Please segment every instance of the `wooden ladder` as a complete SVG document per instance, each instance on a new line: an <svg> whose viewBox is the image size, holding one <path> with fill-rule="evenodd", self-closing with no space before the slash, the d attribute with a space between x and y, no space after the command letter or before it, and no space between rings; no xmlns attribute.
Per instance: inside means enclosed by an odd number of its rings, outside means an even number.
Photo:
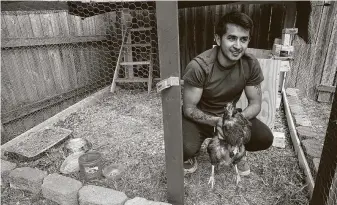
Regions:
<svg viewBox="0 0 337 205"><path fill-rule="evenodd" d="M151 31L153 27L142 27L138 28L130 28L126 29L125 34L124 32L122 43L117 62L110 91L114 93L116 87L116 83L124 83L143 82L147 82L148 90L148 94L150 94L152 88L153 74L153 67L152 56L151 52L152 52L151 42L145 43L136 43L138 42L132 43L131 40L131 36L133 32L138 32ZM133 61L132 52L132 47L149 47L150 49L149 59L145 61ZM148 78L134 77L134 65L148 65L149 69L148 70ZM118 75L122 65L125 70L125 78L119 78ZM126 51L131 51L129 52L124 52L126 47Z"/></svg>

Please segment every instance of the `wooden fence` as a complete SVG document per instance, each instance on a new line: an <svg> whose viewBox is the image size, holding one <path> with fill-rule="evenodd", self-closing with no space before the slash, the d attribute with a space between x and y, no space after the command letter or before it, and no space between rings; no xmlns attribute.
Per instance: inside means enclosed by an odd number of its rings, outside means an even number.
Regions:
<svg viewBox="0 0 337 205"><path fill-rule="evenodd" d="M232 4L216 5L179 9L179 32L181 69L183 71L188 63L196 56L206 50L212 48L214 41L214 33L216 25L220 17L233 10L237 10L245 13L251 17L254 23L253 36L248 48L271 49L275 38L280 38L282 31L286 12L286 8L285 4L276 3L265 4L267 3L259 4L254 4L244 3L242 4Z"/></svg>
<svg viewBox="0 0 337 205"><path fill-rule="evenodd" d="M312 99L324 102L331 102L332 97L336 87L337 51L337 2L333 1L323 4L325 2L311 1L312 11L309 23L309 38L310 42L306 43L303 39L297 36L294 41L295 53L292 68L287 77L286 87L292 87L297 88L305 95Z"/></svg>
<svg viewBox="0 0 337 205"><path fill-rule="evenodd" d="M1 112L1 118L6 137L2 137L2 143L47 119L79 100L84 96L110 83L113 75L113 71L119 50L115 27L115 11L83 19L77 16L69 15L67 10L45 10L43 11L1 11L1 18Z"/></svg>

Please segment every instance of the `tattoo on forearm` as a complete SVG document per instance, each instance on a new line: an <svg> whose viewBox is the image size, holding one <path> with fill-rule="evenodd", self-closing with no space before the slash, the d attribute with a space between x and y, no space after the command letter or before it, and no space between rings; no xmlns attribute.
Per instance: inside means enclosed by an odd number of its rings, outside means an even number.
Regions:
<svg viewBox="0 0 337 205"><path fill-rule="evenodd" d="M261 85L259 84L260 85L255 85L254 87L257 91L259 96L263 95L262 94Z"/></svg>
<svg viewBox="0 0 337 205"><path fill-rule="evenodd" d="M214 122L216 122L216 120L215 116L210 115L203 112L197 108L191 108L190 111L190 118L191 118L196 121L203 122L207 124Z"/></svg>
<svg viewBox="0 0 337 205"><path fill-rule="evenodd" d="M194 119L197 120L209 120L213 118L213 116L206 114L198 109L196 108L194 109L192 109L191 112L190 116Z"/></svg>

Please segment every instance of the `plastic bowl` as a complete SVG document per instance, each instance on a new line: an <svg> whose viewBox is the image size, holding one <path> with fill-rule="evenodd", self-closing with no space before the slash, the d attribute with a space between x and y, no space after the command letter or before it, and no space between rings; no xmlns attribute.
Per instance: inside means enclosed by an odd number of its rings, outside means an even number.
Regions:
<svg viewBox="0 0 337 205"><path fill-rule="evenodd" d="M103 167L105 168L102 169L102 173L104 177L108 179L112 179L114 180L118 179L122 176L124 169L125 168L121 165L115 164L109 164Z"/></svg>

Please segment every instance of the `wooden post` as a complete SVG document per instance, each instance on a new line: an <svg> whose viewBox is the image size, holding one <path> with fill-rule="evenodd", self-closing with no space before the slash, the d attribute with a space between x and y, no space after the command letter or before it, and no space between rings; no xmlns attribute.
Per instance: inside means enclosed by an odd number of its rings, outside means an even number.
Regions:
<svg viewBox="0 0 337 205"><path fill-rule="evenodd" d="M324 144L320 162L314 189L311 201L310 200L310 205L319 205L317 204L325 205L330 196L329 195L329 191L331 186L333 182L334 175L336 171L337 165L337 148L336 150L337 144L337 93L335 90L334 97L329 122L327 130Z"/></svg>
<svg viewBox="0 0 337 205"><path fill-rule="evenodd" d="M184 185L183 162L182 130L181 93L181 85L168 88L162 91L162 101L163 117L164 131L165 149L168 199L169 203L176 205L182 205L184 200ZM157 25L159 49L159 55L161 79L163 80L169 77L180 77L179 39L178 20L178 6L176 1L157 1L156 5Z"/></svg>

